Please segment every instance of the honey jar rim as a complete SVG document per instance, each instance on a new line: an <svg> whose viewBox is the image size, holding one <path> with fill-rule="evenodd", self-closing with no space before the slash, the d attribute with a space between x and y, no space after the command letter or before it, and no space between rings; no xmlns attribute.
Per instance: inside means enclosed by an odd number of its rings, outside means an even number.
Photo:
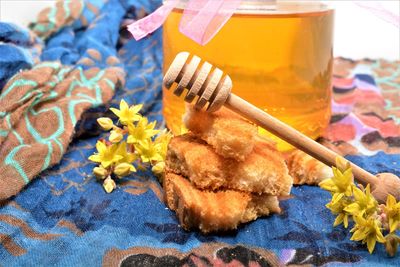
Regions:
<svg viewBox="0 0 400 267"><path fill-rule="evenodd" d="M241 4L233 14L254 15L288 15L297 14L320 13L324 13L328 11L333 11L333 8L326 4L321 2L315 1L309 1L305 0L301 1L291 1L261 0L242 0ZM186 5L189 0L179 0L178 5L174 8L180 11L185 9ZM162 2L166 2L169 0L165 0Z"/></svg>

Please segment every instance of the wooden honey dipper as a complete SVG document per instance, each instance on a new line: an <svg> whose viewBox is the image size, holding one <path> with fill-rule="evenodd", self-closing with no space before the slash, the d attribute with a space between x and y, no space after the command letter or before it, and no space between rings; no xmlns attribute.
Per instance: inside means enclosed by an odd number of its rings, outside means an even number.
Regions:
<svg viewBox="0 0 400 267"><path fill-rule="evenodd" d="M213 67L210 63L204 62L200 68L201 59L194 55L188 63L190 55L188 52L181 52L176 57L169 68L164 77L163 84L169 90L175 82L177 85L173 92L175 95L180 96L188 89L184 101L190 103L198 97L194 105L196 108L201 109L205 107L208 102L206 110L213 113L224 105L228 108L234 111L294 146L320 161L329 166L334 166L336 159L339 155L277 119L246 101L231 92L232 86L232 82L229 76L224 74L220 69L216 68L212 71ZM379 202L385 202L388 194L392 194L398 200L400 200L400 180L396 175L389 173L382 173L375 176L367 171L350 162L355 179L364 185L371 184L372 193Z"/></svg>

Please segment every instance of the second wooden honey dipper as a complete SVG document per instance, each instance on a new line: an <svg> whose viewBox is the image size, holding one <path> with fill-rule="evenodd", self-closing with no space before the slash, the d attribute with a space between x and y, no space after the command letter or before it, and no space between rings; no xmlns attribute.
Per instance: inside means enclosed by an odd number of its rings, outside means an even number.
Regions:
<svg viewBox="0 0 400 267"><path fill-rule="evenodd" d="M187 88L187 93L184 100L189 103L196 99L194 106L200 109L206 107L207 111L212 112L217 110L224 105L228 108L236 112L287 142L329 166L334 166L336 159L339 155L277 119L246 101L231 92L232 86L232 82L229 76L224 74L220 69L214 68L209 62L203 62L200 68L201 59L194 55L189 62L190 54L187 52L181 52L175 58L165 75L163 82L165 87L169 89L177 82L177 85L173 92L178 96L182 95ZM400 200L400 179L392 173L381 173L376 176L350 162L355 179L365 185L370 183L373 195L379 202L385 202L388 194L392 195L398 200Z"/></svg>

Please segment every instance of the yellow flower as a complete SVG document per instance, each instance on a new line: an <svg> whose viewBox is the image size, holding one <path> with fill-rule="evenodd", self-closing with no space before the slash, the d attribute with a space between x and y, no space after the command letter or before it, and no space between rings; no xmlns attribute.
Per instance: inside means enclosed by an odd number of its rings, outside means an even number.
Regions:
<svg viewBox="0 0 400 267"><path fill-rule="evenodd" d="M351 168L350 162L344 158L340 156L338 156L335 158L336 164L336 168L337 168L342 172L343 172Z"/></svg>
<svg viewBox="0 0 400 267"><path fill-rule="evenodd" d="M114 181L114 180L109 177L105 179L103 183L103 187L107 193L111 193L116 187L116 185Z"/></svg>
<svg viewBox="0 0 400 267"><path fill-rule="evenodd" d="M137 156L133 153L128 152L127 147L127 145L125 141L119 143L118 148L116 152L117 155L121 156L121 159L116 163L128 163L130 166L131 172L136 172L136 170L134 166L132 164L137 158Z"/></svg>
<svg viewBox="0 0 400 267"><path fill-rule="evenodd" d="M157 175L159 175L163 173L165 168L165 162L161 161L162 162L159 162L152 167L152 172L156 174Z"/></svg>
<svg viewBox="0 0 400 267"><path fill-rule="evenodd" d="M101 117L103 118L98 118L97 121L98 123L103 129L108 131L108 130L112 129L114 125L112 120L111 119L106 117Z"/></svg>
<svg viewBox="0 0 400 267"><path fill-rule="evenodd" d="M162 161L163 159L159 152L158 153L160 144L155 144L149 140L147 140L135 146L135 147L143 162L151 162L156 161L154 162Z"/></svg>
<svg viewBox="0 0 400 267"><path fill-rule="evenodd" d="M130 123L141 120L140 119L141 115L137 113L139 112L143 105L142 104L136 105L129 107L127 103L123 100L121 100L120 105L120 109L112 108L109 109L118 117L120 122L124 125L128 125L128 123Z"/></svg>
<svg viewBox="0 0 400 267"><path fill-rule="evenodd" d="M96 166L93 170L93 172L97 178L102 179L106 178L108 175L108 170L105 169L101 166L97 167Z"/></svg>
<svg viewBox="0 0 400 267"><path fill-rule="evenodd" d="M115 144L108 146L102 141L98 140L96 144L96 148L98 152L93 155L91 155L88 159L94 162L101 163L102 168L107 168L114 163L118 161L123 157L121 156L116 154L116 153L118 146Z"/></svg>
<svg viewBox="0 0 400 267"><path fill-rule="evenodd" d="M343 196L343 194L334 194L330 203L327 204L326 207L331 210L333 214L338 214L334 222L334 226L340 225L342 222L345 228L349 227L348 226L348 215L349 215L344 209L351 203L348 197L342 197L340 199L336 199L341 195Z"/></svg>
<svg viewBox="0 0 400 267"><path fill-rule="evenodd" d="M127 176L128 175L132 172L136 171L136 170L133 165L132 165L128 163L121 163L117 165L116 165L114 169L113 173L119 177Z"/></svg>
<svg viewBox="0 0 400 267"><path fill-rule="evenodd" d="M377 211L378 203L372 195L370 191L370 185L368 184L364 192L360 189L354 185L352 185L353 188L354 202L346 207L344 210L349 213L353 215L358 215L362 216L365 214L368 216L372 214Z"/></svg>
<svg viewBox="0 0 400 267"><path fill-rule="evenodd" d="M121 141L123 139L123 135L120 130L113 130L110 132L109 141L113 143L117 143Z"/></svg>
<svg viewBox="0 0 400 267"><path fill-rule="evenodd" d="M156 121L149 123L148 122L147 118L143 117L138 121L136 127L134 124L130 123L128 127L129 134L127 139L127 143L132 144L137 144L145 141L149 139L155 135L160 131L158 130L154 130L155 124L156 126Z"/></svg>
<svg viewBox="0 0 400 267"><path fill-rule="evenodd" d="M351 168L348 169L343 172L338 169L339 168L333 167L332 168L332 169L334 176L319 183L319 186L323 189L331 192L332 193L337 193L342 194L346 196L351 196L352 192L352 187L351 186L353 183L354 178L352 173Z"/></svg>
<svg viewBox="0 0 400 267"><path fill-rule="evenodd" d="M385 239L382 233L381 228L381 224L379 220L377 220L371 216L366 219L359 215L353 216L355 223L355 225L351 232L354 232L350 240L358 241L362 241L362 244L367 243L369 253L372 253L375 247L376 242L385 243Z"/></svg>
<svg viewBox="0 0 400 267"><path fill-rule="evenodd" d="M392 233L397 230L398 227L400 222L400 202L397 202L395 197L391 195L388 195L386 202L386 207L385 205L384 211L386 214L388 218L390 233Z"/></svg>
<svg viewBox="0 0 400 267"><path fill-rule="evenodd" d="M165 129L159 133L154 142L154 143L158 145L159 144L158 149L159 147L159 152L164 161L165 160L168 147L168 145L172 137L172 133Z"/></svg>

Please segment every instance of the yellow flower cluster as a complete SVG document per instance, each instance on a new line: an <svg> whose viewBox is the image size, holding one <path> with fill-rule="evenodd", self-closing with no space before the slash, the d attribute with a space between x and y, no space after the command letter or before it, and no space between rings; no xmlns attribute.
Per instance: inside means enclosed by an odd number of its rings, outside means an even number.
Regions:
<svg viewBox="0 0 400 267"><path fill-rule="evenodd" d="M395 256L400 239L395 232L400 228L400 203L391 195L388 196L386 205L379 205L371 192L369 183L365 188L361 185L355 186L354 179L349 162L339 156L336 160L336 167L332 167L333 173L333 177L323 181L318 185L323 189L330 192L332 197L330 202L326 206L331 212L337 216L334 222L334 226L343 224L346 229L349 224L349 219L353 219L354 225L350 231L352 234L351 240L360 241L367 244L368 251L372 253L377 242L384 243L387 253L392 256ZM385 237L383 233L387 233Z"/></svg>
<svg viewBox="0 0 400 267"><path fill-rule="evenodd" d="M152 170L156 175L161 176L164 170L167 147L172 135L168 130L155 130L156 121L149 123L147 118L143 117L139 112L143 105L136 105L130 106L123 100L121 100L119 109L111 108L111 111L118 117L120 126L114 124L110 118L100 118L96 121L103 129L110 132L108 140L100 139L96 145L97 152L90 156L88 159L100 165L92 169L96 177L103 180L103 186L106 192L110 193L116 188L116 184L113 178L120 178L137 171L134 164L141 166L141 163L152 165Z"/></svg>

